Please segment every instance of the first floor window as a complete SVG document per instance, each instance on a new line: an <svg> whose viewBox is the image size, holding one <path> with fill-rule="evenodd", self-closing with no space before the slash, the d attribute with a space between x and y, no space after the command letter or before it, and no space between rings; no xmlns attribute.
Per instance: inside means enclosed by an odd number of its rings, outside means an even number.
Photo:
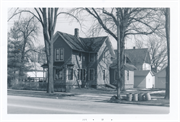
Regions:
<svg viewBox="0 0 180 122"><path fill-rule="evenodd" d="M62 69L56 69L55 72L55 80L64 80L64 70Z"/></svg>
<svg viewBox="0 0 180 122"><path fill-rule="evenodd" d="M68 80L73 80L73 70L74 69L70 68L68 70Z"/></svg>
<svg viewBox="0 0 180 122"><path fill-rule="evenodd" d="M105 80L105 70L103 70L103 80Z"/></svg>
<svg viewBox="0 0 180 122"><path fill-rule="evenodd" d="M78 80L85 80L85 76L86 72L85 74L85 69L78 69Z"/></svg>
<svg viewBox="0 0 180 122"><path fill-rule="evenodd" d="M90 69L89 72L89 80L94 80L94 76L95 74L94 69Z"/></svg>

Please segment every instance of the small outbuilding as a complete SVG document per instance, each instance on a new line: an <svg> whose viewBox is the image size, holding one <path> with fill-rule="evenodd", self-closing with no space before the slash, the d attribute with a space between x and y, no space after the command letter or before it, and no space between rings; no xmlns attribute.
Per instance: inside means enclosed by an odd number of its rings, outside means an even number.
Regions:
<svg viewBox="0 0 180 122"><path fill-rule="evenodd" d="M155 77L152 71L148 70L144 70L140 71L136 70L135 72L134 70L134 88L153 88L155 83L154 84L155 80Z"/></svg>

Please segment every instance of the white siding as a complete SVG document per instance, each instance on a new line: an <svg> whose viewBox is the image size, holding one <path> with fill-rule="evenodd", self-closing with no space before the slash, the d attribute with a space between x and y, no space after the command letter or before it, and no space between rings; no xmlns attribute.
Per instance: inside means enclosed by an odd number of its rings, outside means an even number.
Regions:
<svg viewBox="0 0 180 122"><path fill-rule="evenodd" d="M147 76L146 77L146 88L152 88L153 84L153 79L154 79L150 72L149 72Z"/></svg>

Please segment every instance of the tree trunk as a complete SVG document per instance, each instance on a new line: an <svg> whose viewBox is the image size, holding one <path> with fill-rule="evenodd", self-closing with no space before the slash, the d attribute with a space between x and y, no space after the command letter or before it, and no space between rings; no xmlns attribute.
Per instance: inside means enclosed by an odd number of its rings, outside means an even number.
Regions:
<svg viewBox="0 0 180 122"><path fill-rule="evenodd" d="M166 88L165 99L169 99L170 97L170 8L166 8L165 14L166 20L166 26L165 24L166 32L167 46L168 61L168 64L166 70Z"/></svg>
<svg viewBox="0 0 180 122"><path fill-rule="evenodd" d="M53 73L53 42L51 39L50 44L51 42L49 49L50 53L49 54L49 61L48 70L49 68L48 73L48 77L49 75L48 80L48 93L53 93L54 91L54 86Z"/></svg>

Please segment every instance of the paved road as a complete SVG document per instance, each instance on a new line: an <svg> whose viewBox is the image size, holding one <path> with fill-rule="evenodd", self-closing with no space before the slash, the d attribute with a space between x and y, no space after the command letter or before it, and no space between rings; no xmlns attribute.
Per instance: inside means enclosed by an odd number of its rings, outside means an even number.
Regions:
<svg viewBox="0 0 180 122"><path fill-rule="evenodd" d="M100 101L99 102L95 101L83 101L72 99L56 99L42 98L32 97L16 96L8 95L8 114L165 114L169 113L169 107L157 106L152 106L134 105L126 104L108 103Z"/></svg>

